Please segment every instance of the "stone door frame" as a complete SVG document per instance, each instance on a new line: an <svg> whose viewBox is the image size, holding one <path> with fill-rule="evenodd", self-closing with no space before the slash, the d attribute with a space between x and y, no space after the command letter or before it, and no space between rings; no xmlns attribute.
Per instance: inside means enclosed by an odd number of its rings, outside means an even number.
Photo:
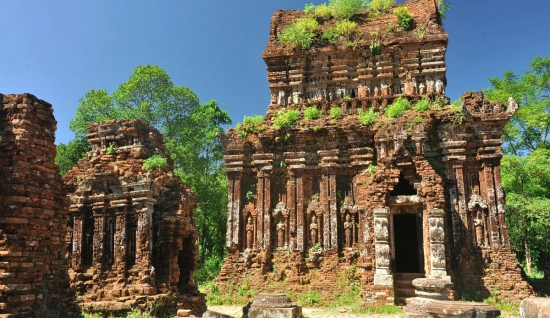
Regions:
<svg viewBox="0 0 550 318"><path fill-rule="evenodd" d="M393 196L388 199L388 207L373 209L374 221L375 251L375 265L374 286L393 286L393 272L391 264L392 256L394 250L393 241L393 215L398 207L410 206L419 207L423 216L423 220L427 220L428 229L423 228L423 248L429 245L429 250L423 253L426 278L439 278L451 280L447 275L445 259L445 246L444 241L445 235L444 218L445 214L444 209L434 208L429 211L425 210L423 197L415 195L410 195L406 196ZM424 228L427 222L423 222Z"/></svg>

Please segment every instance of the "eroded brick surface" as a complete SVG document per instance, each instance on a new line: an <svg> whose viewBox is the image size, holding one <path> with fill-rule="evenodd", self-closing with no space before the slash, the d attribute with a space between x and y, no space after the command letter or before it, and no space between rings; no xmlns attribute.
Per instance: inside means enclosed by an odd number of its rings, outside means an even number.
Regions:
<svg viewBox="0 0 550 318"><path fill-rule="evenodd" d="M60 314L64 317L76 316L75 306L71 306L74 294L69 289L67 270L68 264L65 257L66 245L66 218L68 203L58 168L54 162L55 154L54 135L56 127L52 106L30 94L12 95L0 95L0 172L0 317L43 317L47 314Z"/></svg>
<svg viewBox="0 0 550 318"><path fill-rule="evenodd" d="M277 33L303 12L277 11L272 18L270 38L263 56L267 66L271 102L263 122L244 124L237 130L229 130L224 138L226 169L229 181L227 235L228 255L216 282L230 286L245 285L260 291L279 292L316 290L327 296L339 295L353 277L361 281L361 298L367 302L402 302L409 296L412 279L419 277L452 279L455 286L452 297L493 293L516 301L531 294L533 289L523 280L514 255L510 250L504 215L504 200L500 172L502 129L518 107L513 100L508 106L486 100L481 92L463 94L461 106L451 106L444 97L446 66L444 56L448 39L439 20L435 2L431 0L410 0L404 4L414 16L417 24L426 26L426 34L421 38L416 30L382 34L380 52L375 54L365 46L355 50L346 47L326 46L305 51L283 48L276 39ZM413 106L422 98L432 100L431 109L426 111L409 110L397 119L381 116L371 125L362 125L358 118L358 110L383 112L399 97L406 98ZM359 16L360 29L367 39L374 29L385 30L395 17L388 13L367 23ZM300 119L287 128L277 128L274 123L281 108L300 110ZM322 113L321 118L309 120L304 117L304 109L316 106ZM341 107L342 117L330 117L330 110ZM441 109L433 105L441 101Z"/></svg>
<svg viewBox="0 0 550 318"><path fill-rule="evenodd" d="M193 273L197 264L197 233L193 212L196 205L195 194L173 172L173 162L165 153L162 135L155 129L138 120L122 120L94 124L88 127L88 140L93 148L78 165L68 172L64 179L70 201L68 234L70 243L68 251L71 264L69 271L71 288L80 295L80 306L87 311L106 311L127 310L131 306L146 306L149 302L177 304L180 309L190 309L193 314L201 314L206 309L204 295L199 293L193 282ZM168 167L143 171L143 161L155 154L167 158Z"/></svg>

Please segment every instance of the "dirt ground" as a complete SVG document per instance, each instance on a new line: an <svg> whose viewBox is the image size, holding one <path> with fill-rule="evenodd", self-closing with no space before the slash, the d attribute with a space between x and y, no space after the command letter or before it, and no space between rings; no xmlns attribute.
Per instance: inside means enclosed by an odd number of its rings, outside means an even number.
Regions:
<svg viewBox="0 0 550 318"><path fill-rule="evenodd" d="M368 317L387 318L391 318L404 317L404 314L385 315L361 314L355 314L344 311L345 308L336 309L318 308L311 308L303 307L302 310L304 317L309 318L353 318ZM221 313L235 317L242 317L242 306L208 306L208 309L215 312Z"/></svg>
<svg viewBox="0 0 550 318"><path fill-rule="evenodd" d="M392 318L405 317L404 313L396 314L355 314L347 312L344 307L339 309L319 308L311 308L303 307L302 312L305 318L359 318L364 317L387 318ZM242 306L208 306L208 309L212 311L229 315L233 317L238 318L242 317ZM508 318L514 318L520 316L513 313L507 312L503 312L501 317Z"/></svg>

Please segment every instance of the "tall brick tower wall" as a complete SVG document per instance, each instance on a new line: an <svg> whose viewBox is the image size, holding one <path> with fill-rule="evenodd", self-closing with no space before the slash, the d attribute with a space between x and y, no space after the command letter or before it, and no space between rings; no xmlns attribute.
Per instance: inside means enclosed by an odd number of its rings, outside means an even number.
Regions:
<svg viewBox="0 0 550 318"><path fill-rule="evenodd" d="M65 317L77 316L71 305L71 293L68 288L67 263L65 256L68 247L65 240L68 203L58 168L54 161L56 153L54 142L56 127L52 106L30 94L20 95L0 95L0 169L0 317L43 317L47 314L57 313Z"/></svg>

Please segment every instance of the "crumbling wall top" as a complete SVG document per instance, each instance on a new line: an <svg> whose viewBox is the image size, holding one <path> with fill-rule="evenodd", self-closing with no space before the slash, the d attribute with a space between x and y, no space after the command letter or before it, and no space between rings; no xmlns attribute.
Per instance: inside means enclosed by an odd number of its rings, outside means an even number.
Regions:
<svg viewBox="0 0 550 318"><path fill-rule="evenodd" d="M369 17L369 10L364 10L355 17L354 21L358 23L359 30L364 41L363 45L368 47L374 37L380 40L381 43L387 45L397 43L436 42L442 41L446 44L448 40L448 36L445 32L440 17L436 0L409 0L404 3L393 6L388 12L377 17ZM281 56L302 55L303 51L281 46L278 37L283 29L291 24L295 20L306 16L305 11L291 10L278 10L272 15L269 40L263 54L264 59ZM387 32L390 23L397 24L397 19L393 13L393 9L398 7L407 7L408 11L414 16L414 27L408 31ZM333 50L332 45L327 46L316 40L317 41L310 51L328 51ZM327 21L321 21L320 25L322 30L335 26L337 21L333 18Z"/></svg>

